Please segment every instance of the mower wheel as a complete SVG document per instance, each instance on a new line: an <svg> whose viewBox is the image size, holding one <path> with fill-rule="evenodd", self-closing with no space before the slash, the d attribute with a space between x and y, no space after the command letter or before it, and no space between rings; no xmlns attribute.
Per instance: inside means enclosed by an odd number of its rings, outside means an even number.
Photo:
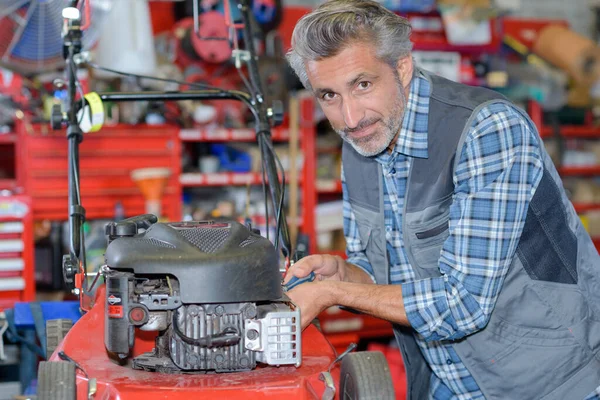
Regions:
<svg viewBox="0 0 600 400"><path fill-rule="evenodd" d="M383 353L376 351L349 353L342 360L340 380L340 400L382 400L395 399L395 392L389 366Z"/></svg>
<svg viewBox="0 0 600 400"><path fill-rule="evenodd" d="M46 324L46 347L47 361L58 346L71 328L73 324L70 319L57 319L53 320L48 320Z"/></svg>
<svg viewBox="0 0 600 400"><path fill-rule="evenodd" d="M49 362L41 361L39 365L38 372L37 400L76 400L76 377L75 364L70 362L61 361L53 362Z"/></svg>

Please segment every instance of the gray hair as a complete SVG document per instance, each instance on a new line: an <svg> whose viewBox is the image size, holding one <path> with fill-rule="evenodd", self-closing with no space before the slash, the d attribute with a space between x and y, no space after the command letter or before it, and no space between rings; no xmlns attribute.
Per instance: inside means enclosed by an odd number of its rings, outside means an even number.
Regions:
<svg viewBox="0 0 600 400"><path fill-rule="evenodd" d="M312 89L306 72L305 61L316 61L336 55L351 43L370 42L377 51L377 57L395 69L397 62L411 53L412 45L410 40L411 26L407 19L397 15L385 8L377 2L369 0L331 0L324 3L310 13L302 17L295 27L292 37L292 49L285 55L290 65L301 81L305 88Z"/></svg>

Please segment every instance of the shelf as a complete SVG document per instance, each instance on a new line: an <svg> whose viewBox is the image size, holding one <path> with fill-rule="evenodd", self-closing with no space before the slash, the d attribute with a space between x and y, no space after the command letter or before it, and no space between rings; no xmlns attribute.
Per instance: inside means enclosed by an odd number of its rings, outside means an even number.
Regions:
<svg viewBox="0 0 600 400"><path fill-rule="evenodd" d="M180 175L180 182L183 187L219 186L230 186L257 185L262 184L262 174L258 172L237 173L233 172L224 172L220 173L212 173L208 174L200 173L184 173ZM290 179L286 179L286 183L288 183ZM286 171L286 178L288 173Z"/></svg>
<svg viewBox="0 0 600 400"><path fill-rule="evenodd" d="M0 144L8 144L15 143L17 140L17 135L14 133L10 133L6 134L0 134Z"/></svg>
<svg viewBox="0 0 600 400"><path fill-rule="evenodd" d="M252 142L256 141L256 135L254 130L250 129L229 129L218 127L214 127L210 128L200 128L184 129L180 130L179 137L182 141L195 142L193 141L212 142L232 141L241 142ZM283 141L289 139L289 131L285 128L276 128L272 130L272 139L275 141Z"/></svg>
<svg viewBox="0 0 600 400"><path fill-rule="evenodd" d="M315 186L318 193L342 193L342 185L341 180L331 179L317 179Z"/></svg>
<svg viewBox="0 0 600 400"><path fill-rule="evenodd" d="M560 175L565 176L589 175L600 175L600 165L592 165L594 166L574 167L561 167L559 170Z"/></svg>
<svg viewBox="0 0 600 400"><path fill-rule="evenodd" d="M600 127L583 125L582 126L574 125L560 125L559 131L561 136L567 138L600 138ZM545 125L542 129L541 136L544 138L551 138L554 134L554 128Z"/></svg>
<svg viewBox="0 0 600 400"><path fill-rule="evenodd" d="M411 37L413 44L413 51L434 51L457 52L464 54L476 55L486 53L497 54L502 44L502 37L498 34L501 30L501 22L499 18L494 18L490 20L491 41L487 44L475 45L455 45L450 43L447 39L443 29L442 30L443 22L439 14L435 13L429 15L418 13L407 13L407 17L413 26ZM415 29L416 26L422 25L425 19L431 20L426 24L431 24L431 21L436 21L440 28L439 30L423 30Z"/></svg>

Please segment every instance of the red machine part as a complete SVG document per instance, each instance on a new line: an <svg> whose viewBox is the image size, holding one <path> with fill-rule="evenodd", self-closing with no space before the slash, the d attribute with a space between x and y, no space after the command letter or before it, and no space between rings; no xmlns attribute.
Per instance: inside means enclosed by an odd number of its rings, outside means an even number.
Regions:
<svg viewBox="0 0 600 400"><path fill-rule="evenodd" d="M215 11L209 11L199 15L199 30L197 34L194 31L194 25L193 18L185 18L178 22L173 28L174 36L178 40L176 56L176 62L185 67L196 63L200 61L212 64L221 64L228 60L231 56L232 50L229 44L228 37L228 29L223 15Z"/></svg>
<svg viewBox="0 0 600 400"><path fill-rule="evenodd" d="M72 327L49 361L59 361L58 352L62 350L85 370L90 378L97 378L97 392L94 399L114 399L118 398L151 400L167 398L173 400L194 398L227 399L302 399L321 398L325 388L324 383L319 380L320 373L327 370L336 356L331 346L315 326L310 326L302 333L303 355L302 365L298 368L291 366L262 366L251 371L220 374L166 374L134 370L127 366L121 366L110 360L104 346L104 325L105 285L98 287L95 306ZM134 357L149 351L154 347L154 332L137 331L133 353ZM87 398L87 379L78 370L77 381L78 398ZM339 382L339 363L332 370L333 381Z"/></svg>
<svg viewBox="0 0 600 400"><path fill-rule="evenodd" d="M142 324L147 320L148 316L148 314L144 308L140 307L133 307L129 312L129 318L133 324Z"/></svg>
<svg viewBox="0 0 600 400"><path fill-rule="evenodd" d="M21 104L25 104L26 98L23 94L22 90L23 86L23 78L18 74L7 69L0 68L0 95L11 97L15 102ZM1 38L1 31L0 36Z"/></svg>
<svg viewBox="0 0 600 400"><path fill-rule="evenodd" d="M212 63L222 63L228 60L231 56L232 51L228 41L228 30L225 22L225 18L221 13L214 11L210 11L204 13L199 16L199 30L197 35L192 32L191 39L192 45L196 52L204 61Z"/></svg>

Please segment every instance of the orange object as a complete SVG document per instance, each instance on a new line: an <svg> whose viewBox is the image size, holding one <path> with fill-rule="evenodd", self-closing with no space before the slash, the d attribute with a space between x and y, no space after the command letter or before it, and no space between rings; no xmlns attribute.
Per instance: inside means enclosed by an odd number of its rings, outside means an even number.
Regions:
<svg viewBox="0 0 600 400"><path fill-rule="evenodd" d="M600 77L600 48L591 40L570 30L566 27L559 25L549 25L540 31L538 36L533 46L533 52L547 61L565 71L575 80L580 84L585 85L590 85L595 83Z"/></svg>
<svg viewBox="0 0 600 400"><path fill-rule="evenodd" d="M131 178L136 182L146 201L146 212L158 216L161 214L161 199L169 177L171 173L170 169L166 168L143 168L134 170L131 173Z"/></svg>

